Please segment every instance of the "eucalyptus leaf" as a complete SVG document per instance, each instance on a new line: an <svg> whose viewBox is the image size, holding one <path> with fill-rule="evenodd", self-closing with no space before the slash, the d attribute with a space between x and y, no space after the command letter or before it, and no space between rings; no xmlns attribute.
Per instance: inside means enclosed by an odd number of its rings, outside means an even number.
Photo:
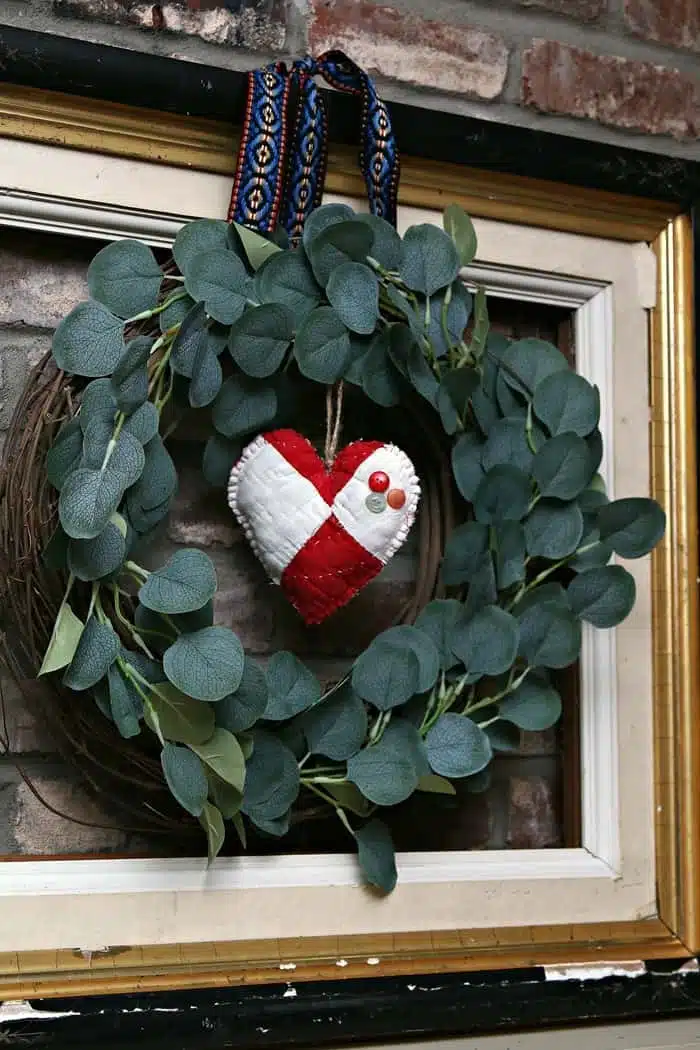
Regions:
<svg viewBox="0 0 700 1050"><path fill-rule="evenodd" d="M143 711L142 700L133 684L124 677L117 663L113 663L107 672L107 676L111 717L121 736L126 739L132 738L140 733L140 721Z"/></svg>
<svg viewBox="0 0 700 1050"><path fill-rule="evenodd" d="M307 315L298 330L294 347L294 352L300 371L306 378L322 383L331 384L343 376L352 358L352 348L347 328L336 311L330 306L320 306Z"/></svg>
<svg viewBox="0 0 700 1050"><path fill-rule="evenodd" d="M271 240L262 236L258 232L233 221L228 228L228 239L230 244L233 237L239 242L250 268L255 272L272 256L278 254L281 248Z"/></svg>
<svg viewBox="0 0 700 1050"><path fill-rule="evenodd" d="M216 574L210 558L202 551L195 549L181 549L174 554L163 567L151 573L139 591L139 600L143 606L154 611L167 614L191 612L200 608L208 602L216 592L217 585Z"/></svg>
<svg viewBox="0 0 700 1050"><path fill-rule="evenodd" d="M173 245L173 256L181 273L186 275L191 264L199 255L213 251L222 251L228 247L228 224L222 220L200 219L188 223L179 230Z"/></svg>
<svg viewBox="0 0 700 1050"><path fill-rule="evenodd" d="M371 251L375 235L366 224L354 218L341 221L328 226L305 246L315 278L322 287L326 287L332 274L337 267L346 261L365 262Z"/></svg>
<svg viewBox="0 0 700 1050"><path fill-rule="evenodd" d="M400 263L401 253L401 239L395 228L385 219L371 214L361 213L355 216L356 219L367 224L373 232L373 239L370 253L372 258L378 262L385 270L392 271L397 270Z"/></svg>
<svg viewBox="0 0 700 1050"><path fill-rule="evenodd" d="M242 809L244 813L269 820L282 816L296 800L299 791L300 781L299 767L293 752L273 734L257 728L253 732L254 746L252 754L247 763L244 795Z"/></svg>
<svg viewBox="0 0 700 1050"><path fill-rule="evenodd" d="M440 384L415 338L406 326L399 324L394 324L389 331L389 353L396 366L405 376L417 392L431 404L435 407Z"/></svg>
<svg viewBox="0 0 700 1050"><path fill-rule="evenodd" d="M464 665L471 676L498 675L508 670L514 662L518 649L519 630L517 619L505 610L495 605L489 605L472 615L457 621L451 636L451 647L453 652Z"/></svg>
<svg viewBox="0 0 700 1050"><path fill-rule="evenodd" d="M105 676L119 654L120 648L119 638L109 623L100 623L95 616L90 616L82 633L72 660L63 677L63 684L76 691L83 691L89 689Z"/></svg>
<svg viewBox="0 0 700 1050"><path fill-rule="evenodd" d="M473 502L475 516L478 522L489 524L497 524L507 521L521 521L527 513L531 495L530 481L527 475L516 467L504 464L491 468L484 476L474 493Z"/></svg>
<svg viewBox="0 0 700 1050"><path fill-rule="evenodd" d="M524 522L525 541L528 554L532 557L543 557L554 561L568 557L575 552L582 538L584 526L583 514L575 503L562 503L556 500L540 500Z"/></svg>
<svg viewBox="0 0 700 1050"><path fill-rule="evenodd" d="M228 628L221 626L213 626L182 635L164 652L163 665L168 680L184 693L194 699L205 701L218 701L236 690L242 681L244 659L243 649L236 635Z"/></svg>
<svg viewBox="0 0 700 1050"><path fill-rule="evenodd" d="M184 292L179 292L165 308L161 310L158 316L160 330L164 333L169 331L182 324L190 310L196 305L194 300Z"/></svg>
<svg viewBox="0 0 700 1050"><path fill-rule="evenodd" d="M491 546L495 546L495 555L497 582L499 590L505 590L525 579L526 573L525 559L526 555L526 541L523 526L518 522L504 522L494 528L494 533Z"/></svg>
<svg viewBox="0 0 700 1050"><path fill-rule="evenodd" d="M469 582L480 567L484 556L488 550L489 536L488 526L475 522L468 522L454 529L447 540L443 557L441 574L444 583L450 586Z"/></svg>
<svg viewBox="0 0 700 1050"><path fill-rule="evenodd" d="M409 228L403 238L401 265L398 272L406 286L427 296L431 296L454 281L459 271L460 263L457 251L450 237L437 227L430 224L421 224Z"/></svg>
<svg viewBox="0 0 700 1050"><path fill-rule="evenodd" d="M225 250L215 250L196 255L187 266L185 288L193 299L203 302L210 317L226 325L235 323L241 316L245 308L250 281L244 265L233 252Z"/></svg>
<svg viewBox="0 0 700 1050"><path fill-rule="evenodd" d="M488 437L482 452L482 466L485 472L498 465L509 464L526 473L530 472L534 454L528 442L525 419L521 417L507 417L496 421L489 431ZM536 449L544 443L544 435L534 427L530 438Z"/></svg>
<svg viewBox="0 0 700 1050"><path fill-rule="evenodd" d="M322 755L336 761L346 760L359 751L365 739L367 731L367 714L363 703L351 687L347 685L314 706L302 716L301 723L310 751L314 754Z"/></svg>
<svg viewBox="0 0 700 1050"><path fill-rule="evenodd" d="M234 438L262 429L274 419L277 412L278 403L276 390L273 386L261 384L242 375L237 375L226 380L213 406L212 419L215 427L219 433L228 438Z"/></svg>
<svg viewBox="0 0 700 1050"><path fill-rule="evenodd" d="M151 309L156 304L163 277L163 273L151 249L140 241L125 239L108 245L100 250L92 260L88 268L87 279L90 296L103 304L113 313L122 318L129 318Z"/></svg>
<svg viewBox="0 0 700 1050"><path fill-rule="evenodd" d="M377 278L369 267L361 263L348 261L337 266L330 276L326 288L327 298L345 326L353 332L366 335L373 333L379 317L379 308L378 303L379 287Z"/></svg>
<svg viewBox="0 0 700 1050"><path fill-rule="evenodd" d="M429 636L415 627L403 625L390 628L377 636L357 659L352 669L352 686L359 696L381 710L387 710L405 703L413 694L427 692L436 682L440 668L440 655L435 644Z"/></svg>
<svg viewBox="0 0 700 1050"><path fill-rule="evenodd" d="M467 266L475 259L477 248L477 238L473 223L465 211L458 204L451 204L443 211L443 227L452 240L457 250L461 266Z"/></svg>
<svg viewBox="0 0 700 1050"><path fill-rule="evenodd" d="M357 829L354 833L358 846L358 860L365 879L368 883L386 894L391 892L396 885L397 875L393 843L390 831L384 823L377 818L373 818L364 827Z"/></svg>
<svg viewBox="0 0 700 1050"><path fill-rule="evenodd" d="M231 732L238 733L251 727L263 716L268 702L268 687L265 673L256 663L246 656L241 680L237 690L226 696L216 704L215 715L217 725L227 729Z"/></svg>
<svg viewBox="0 0 700 1050"><path fill-rule="evenodd" d="M68 550L68 565L70 570L79 580L90 581L101 579L116 571L122 564L126 556L125 529L123 533L114 520L110 520L100 534L92 539L77 539L70 542Z"/></svg>
<svg viewBox="0 0 700 1050"><path fill-rule="evenodd" d="M347 761L347 775L349 780L355 784L366 798L378 805L390 806L398 804L411 795L416 788L420 777L429 771L422 739L415 727L403 719L393 718L378 741L355 754Z"/></svg>
<svg viewBox="0 0 700 1050"><path fill-rule="evenodd" d="M473 297L458 278L445 290L429 298L430 320L426 333L435 354L439 358L447 355L451 347L459 346L464 336L472 310ZM457 380L463 379L465 375L470 375L478 382L478 374L475 368L460 367L446 373L446 377L452 377ZM464 402L459 413L464 413Z"/></svg>
<svg viewBox="0 0 700 1050"><path fill-rule="evenodd" d="M111 378L99 378L90 382L83 391L80 401L80 410L77 418L84 434L95 418L101 419L111 426L114 424L117 409L116 394Z"/></svg>
<svg viewBox="0 0 700 1050"><path fill-rule="evenodd" d="M283 651L274 653L270 658L266 668L266 677L268 693L268 702L264 713L266 719L276 721L286 720L310 707L319 700L321 693L320 685L315 675L292 653Z"/></svg>
<svg viewBox="0 0 700 1050"><path fill-rule="evenodd" d="M544 677L531 675L499 704L499 716L515 725L522 730L540 732L552 727L560 718L562 705L560 695Z"/></svg>
<svg viewBox="0 0 700 1050"><path fill-rule="evenodd" d="M417 791L432 794L437 794L455 796L456 790L453 784L445 778L435 773L430 773L422 776L419 780L417 787Z"/></svg>
<svg viewBox="0 0 700 1050"><path fill-rule="evenodd" d="M177 488L177 472L173 461L160 436L156 435L145 447L145 463L141 476L129 492L128 498L147 511L161 506L174 495Z"/></svg>
<svg viewBox="0 0 700 1050"><path fill-rule="evenodd" d="M468 501L472 501L484 477L484 471L482 465L482 456L484 443L474 431L469 430L459 436L453 447L451 455L452 469L456 484L462 496Z"/></svg>
<svg viewBox="0 0 700 1050"><path fill-rule="evenodd" d="M497 602L498 598L494 562L491 552L487 551L482 556L470 580L466 600L464 604L464 611L465 617L469 618L482 609Z"/></svg>
<svg viewBox="0 0 700 1050"><path fill-rule="evenodd" d="M91 539L97 537L103 530L120 503L123 493L122 478L115 472L81 468L70 474L62 488L59 503L59 515L62 526L68 536L74 539Z"/></svg>
<svg viewBox="0 0 700 1050"><path fill-rule="evenodd" d="M84 629L84 624L76 615L68 602L64 600L60 607L54 623L50 640L46 650L38 676L57 671L70 664L74 656Z"/></svg>
<svg viewBox="0 0 700 1050"><path fill-rule="evenodd" d="M249 308L231 331L228 344L231 355L236 363L246 374L255 378L267 377L276 372L282 363L294 334L295 318L290 308L280 303L267 303L256 307Z"/></svg>
<svg viewBox="0 0 700 1050"><path fill-rule="evenodd" d="M126 349L113 373L111 381L117 407L121 411L129 415L148 399L148 362L153 340L145 336L138 336L126 343Z"/></svg>
<svg viewBox="0 0 700 1050"><path fill-rule="evenodd" d="M629 572L620 566L612 565L590 569L580 573L572 580L567 589L569 602L574 613L599 628L610 628L616 626L628 616L634 605L636 594L636 587L634 579Z"/></svg>
<svg viewBox="0 0 700 1050"><path fill-rule="evenodd" d="M85 432L82 467L98 471L103 475L112 474L120 483L123 491L136 482L144 470L146 457L142 446L132 433L122 428L120 432L113 430L113 425L101 418L94 418L89 424Z"/></svg>
<svg viewBox="0 0 700 1050"><path fill-rule="evenodd" d="M561 370L550 375L537 385L533 399L533 408L537 416L546 427L551 435L555 435L570 432L585 437L597 427L600 416L600 398L598 389L589 383L581 376L571 371Z"/></svg>
<svg viewBox="0 0 700 1050"><path fill-rule="evenodd" d="M323 205L312 210L305 222L302 237L304 247L307 253L313 243L325 230L338 223L359 218L350 206L342 203L332 203Z"/></svg>
<svg viewBox="0 0 700 1050"><path fill-rule="evenodd" d="M474 775L486 767L492 759L492 748L488 737L473 720L462 715L449 712L440 716L435 724L426 735L425 748L429 763L434 772L444 777L459 778Z"/></svg>
<svg viewBox="0 0 700 1050"><path fill-rule="evenodd" d="M415 627L430 637L439 652L442 670L449 670L457 661L452 651L451 640L457 622L461 619L463 612L463 607L462 603L453 599L436 599L427 604L421 612L415 622Z"/></svg>
<svg viewBox="0 0 700 1050"><path fill-rule="evenodd" d="M631 497L613 501L599 508L597 515L597 522L601 538L609 544L618 555L624 558L633 559L645 556L655 547L664 535L666 520L665 513L657 503L651 499Z"/></svg>
<svg viewBox="0 0 700 1050"><path fill-rule="evenodd" d="M161 763L166 782L171 792L180 805L193 816L201 816L207 801L208 783L201 760L187 747L170 743L166 743L161 752Z"/></svg>
<svg viewBox="0 0 700 1050"><path fill-rule="evenodd" d="M128 418L124 424L123 430L131 434L144 446L148 445L158 433L160 419L158 411L152 402L148 401L142 405ZM148 449L146 455L148 462Z"/></svg>
<svg viewBox="0 0 700 1050"><path fill-rule="evenodd" d="M192 749L208 767L212 769L220 778L243 794L244 787L246 764L242 750L238 741L232 733L222 727L217 727L210 738L202 743L190 743Z"/></svg>
<svg viewBox="0 0 700 1050"><path fill-rule="evenodd" d="M321 302L322 294L305 257L300 250L283 252L271 258L256 276L256 291L261 303L276 303L287 307L295 317L297 324L313 309Z"/></svg>
<svg viewBox="0 0 700 1050"><path fill-rule="evenodd" d="M192 699L175 688L171 682L157 682L155 687L149 694L144 710L146 723L164 739L172 742L193 745L202 744L211 738L215 728L215 716L211 706Z"/></svg>
<svg viewBox="0 0 700 1050"><path fill-rule="evenodd" d="M400 403L401 397L401 380L388 354L389 331L385 330L378 333L372 341L370 348L362 361L362 372L361 377L362 389L366 396L376 403L383 407L391 407Z"/></svg>
<svg viewBox="0 0 700 1050"><path fill-rule="evenodd" d="M125 351L123 335L124 323L101 304L91 300L79 304L60 322L54 334L52 344L53 357L58 367L69 373L87 377L99 377L111 375Z"/></svg>
<svg viewBox="0 0 700 1050"><path fill-rule="evenodd" d="M563 433L552 438L543 444L535 456L532 465L532 472L542 496L565 500L572 500L581 493L589 483L593 474L591 459L586 442L580 437L572 433Z"/></svg>
<svg viewBox="0 0 700 1050"><path fill-rule="evenodd" d="M529 399L533 397L535 391L540 383L555 372L569 370L569 365L564 355L552 344L539 338L529 337L512 342L501 356L499 374L508 386Z"/></svg>
<svg viewBox="0 0 700 1050"><path fill-rule="evenodd" d="M569 608L555 601L548 600L530 605L519 613L519 654L532 666L540 666L552 668L564 668L575 662L579 655L581 646L581 629L580 622Z"/></svg>
<svg viewBox="0 0 700 1050"><path fill-rule="evenodd" d="M207 837L208 851L208 861L210 865L221 851L225 838L225 829L223 816L220 810L212 803L208 801L204 803L199 819Z"/></svg>
<svg viewBox="0 0 700 1050"><path fill-rule="evenodd" d="M47 454L46 461L46 468L48 480L59 492L68 477L80 464L83 451L83 434L79 421L74 419L63 425Z"/></svg>

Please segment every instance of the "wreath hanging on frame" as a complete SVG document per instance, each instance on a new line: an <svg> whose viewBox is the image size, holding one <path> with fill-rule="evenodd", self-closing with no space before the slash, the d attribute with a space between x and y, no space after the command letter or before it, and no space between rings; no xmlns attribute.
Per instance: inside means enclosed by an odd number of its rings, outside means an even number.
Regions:
<svg viewBox="0 0 700 1050"><path fill-rule="evenodd" d="M467 215L455 204L445 210L443 227L415 225L401 238L390 222L334 203L312 211L297 247L234 222L199 220L182 227L173 247L174 264L161 269L148 246L120 240L98 252L87 273L91 300L78 305L56 329L51 358L41 363L20 404L8 444L1 521L6 567L3 591L5 656L18 675L37 674L52 687L40 693L74 760L89 756L94 786L128 782L135 814L148 806L153 826L173 824L159 794L161 784L206 832L210 859L221 851L228 821L245 848L247 825L281 838L310 799L334 811L355 842L365 880L387 892L397 881L392 840L380 813L418 791L454 794L454 778L479 778L512 730L543 730L558 721L562 703L550 675L579 659L582 620L607 630L626 618L635 600L634 579L610 558L646 556L664 534L664 513L650 498L608 499L598 470L602 455L598 391L573 371L557 347L537 339L511 340L489 332L485 294L467 292L459 271L476 257L476 233ZM324 690L311 670L291 652L275 652L262 667L247 656L233 631L212 619L217 574L203 551L183 548L153 572L141 565L142 549L168 515L178 481L166 440L188 408L210 409L213 429L205 447L202 472L223 490L264 566L309 623L327 617L378 572L407 536L423 489L420 523L422 560L414 598L400 620L373 639L346 677ZM420 485L410 459L389 441L356 441L339 451L343 395L410 412L430 452L419 465ZM324 459L297 430L300 400L308 387L324 390L327 408ZM452 528L453 485L459 524Z"/></svg>

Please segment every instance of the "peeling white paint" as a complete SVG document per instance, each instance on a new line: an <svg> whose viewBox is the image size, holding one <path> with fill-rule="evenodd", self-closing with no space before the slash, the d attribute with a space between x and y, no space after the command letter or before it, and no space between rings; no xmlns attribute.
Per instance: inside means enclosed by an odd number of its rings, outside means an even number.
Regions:
<svg viewBox="0 0 700 1050"><path fill-rule="evenodd" d="M293 998L297 997L297 991L295 987L289 986L283 994L283 998Z"/></svg>
<svg viewBox="0 0 700 1050"><path fill-rule="evenodd" d="M417 986L413 984L409 984L408 986L407 984L407 990L411 992L415 991L417 987Z"/></svg>
<svg viewBox="0 0 700 1050"><path fill-rule="evenodd" d="M257 1026L256 1031L262 1034L266 1034L269 1032L269 1028L262 1027L258 1027Z"/></svg>
<svg viewBox="0 0 700 1050"><path fill-rule="evenodd" d="M292 962L282 963L278 966L280 970L296 970L296 964Z"/></svg>
<svg viewBox="0 0 700 1050"><path fill-rule="evenodd" d="M367 964L371 966L374 966L379 964L380 963L380 959L376 957L371 957L367 959Z"/></svg>
<svg viewBox="0 0 700 1050"><path fill-rule="evenodd" d="M10 1022L31 1019L40 1019L44 1020L57 1019L72 1016L80 1016L79 1011L56 1011L36 1009L26 1000L4 1001L0 1006L0 1022Z"/></svg>
<svg viewBox="0 0 700 1050"><path fill-rule="evenodd" d="M645 975L647 971L643 961L630 961L611 964L588 965L584 964L571 964L562 966L548 965L544 966L546 980L551 981L574 980L599 980L613 976L621 976L633 978Z"/></svg>
<svg viewBox="0 0 700 1050"><path fill-rule="evenodd" d="M677 973L681 973L696 972L700 971L700 962L697 958L693 958L686 961L683 965L678 968Z"/></svg>
<svg viewBox="0 0 700 1050"><path fill-rule="evenodd" d="M335 964L337 967L341 967L342 968L347 966L349 962L345 959L338 959Z"/></svg>

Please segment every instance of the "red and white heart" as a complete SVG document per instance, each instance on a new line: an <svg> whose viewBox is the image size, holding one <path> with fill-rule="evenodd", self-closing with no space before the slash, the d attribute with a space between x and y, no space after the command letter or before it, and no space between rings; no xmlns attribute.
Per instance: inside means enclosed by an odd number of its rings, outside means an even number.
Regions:
<svg viewBox="0 0 700 1050"><path fill-rule="evenodd" d="M292 429L282 429L263 434L246 447L229 477L228 503L269 576L282 590L308 624L318 623L345 604L378 573L405 541L415 518L420 494L419 482L410 459L397 447L377 441L356 441L342 449L328 468L307 439Z"/></svg>

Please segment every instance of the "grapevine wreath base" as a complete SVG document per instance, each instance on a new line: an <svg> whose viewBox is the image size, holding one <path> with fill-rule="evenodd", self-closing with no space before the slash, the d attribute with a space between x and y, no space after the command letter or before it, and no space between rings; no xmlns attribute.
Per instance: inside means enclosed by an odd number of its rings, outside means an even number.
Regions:
<svg viewBox="0 0 700 1050"><path fill-rule="evenodd" d="M337 204L313 211L298 248L226 222L200 220L183 227L173 247L174 262L162 269L144 244L124 240L99 251L87 274L91 300L76 307L56 330L52 354L32 374L18 406L5 449L0 509L4 658L66 755L131 828L183 841L205 829L211 859L232 841L245 849L248 833L282 841L292 825L322 813L335 814L356 844L365 880L388 892L397 880L389 823L391 810L418 791L449 797L457 778L479 788L495 751L510 748L521 730L542 730L556 723L562 706L552 675L579 659L582 620L609 629L630 613L635 597L634 578L610 559L644 557L664 534L664 512L649 498L608 501L598 470L602 455L598 391L575 373L551 343L489 334L484 293L469 294L458 274L477 252L473 226L459 207L447 208L444 232L429 224L412 227L402 239L388 223ZM178 484L171 437L188 429L193 411L211 421L201 469L243 523L275 583L275 556L290 539L278 514L272 541L266 523L279 494L249 467L261 450L293 447L294 469L321 494L342 462L358 496L346 518L384 563L408 531L412 512L394 532L385 523L419 494L411 470L396 482L410 456L420 480L419 565L414 594L398 621L374 639L341 681L325 685L291 652L276 652L263 664L250 659L229 627L213 623L214 569L204 552L182 548L161 568L144 569L143 552L166 520ZM362 458L396 443L403 451L363 476L357 452L338 452L343 443L362 438ZM322 608L286 591L308 620L321 619L341 603L324 589ZM351 433L364 404L377 411L377 432ZM326 441L305 447L326 405ZM381 547L368 516L375 515L390 539ZM338 495L333 488L319 528L327 528ZM328 580L354 570L347 557ZM309 572L323 591L318 558ZM366 583L367 572L352 578L352 591ZM241 507L242 479L252 484Z"/></svg>

